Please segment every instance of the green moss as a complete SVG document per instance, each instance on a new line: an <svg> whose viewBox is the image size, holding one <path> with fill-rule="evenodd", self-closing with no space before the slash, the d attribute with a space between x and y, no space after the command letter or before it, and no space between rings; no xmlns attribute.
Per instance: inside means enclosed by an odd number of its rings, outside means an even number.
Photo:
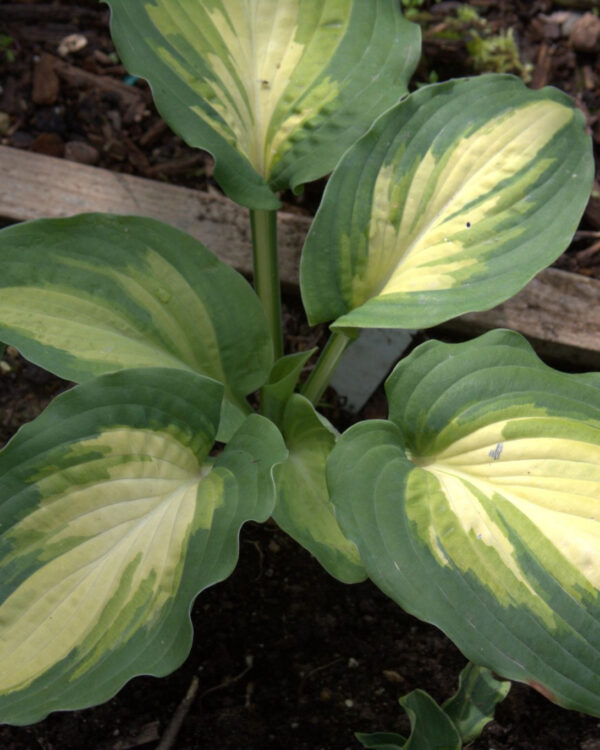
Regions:
<svg viewBox="0 0 600 750"><path fill-rule="evenodd" d="M475 30L471 30L471 39L467 44L467 49L477 72L516 73L526 82L530 81L532 65L528 63L523 63L520 58L519 51L514 36L513 28L502 30L499 34L487 37L481 35Z"/></svg>

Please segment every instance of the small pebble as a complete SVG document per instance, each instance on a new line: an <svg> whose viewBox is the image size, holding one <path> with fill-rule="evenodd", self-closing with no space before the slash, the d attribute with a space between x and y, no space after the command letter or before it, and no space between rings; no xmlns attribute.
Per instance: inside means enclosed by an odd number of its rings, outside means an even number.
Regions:
<svg viewBox="0 0 600 750"><path fill-rule="evenodd" d="M586 13L572 26L569 39L572 47L577 52L587 53L592 54L600 51L600 18L591 13Z"/></svg>
<svg viewBox="0 0 600 750"><path fill-rule="evenodd" d="M403 677L395 670L383 670L383 675L388 682L395 684L400 684L405 681Z"/></svg>
<svg viewBox="0 0 600 750"><path fill-rule="evenodd" d="M83 34L75 33L67 36L62 39L57 49L58 53L61 57L65 57L70 54L77 52L87 46L87 39Z"/></svg>

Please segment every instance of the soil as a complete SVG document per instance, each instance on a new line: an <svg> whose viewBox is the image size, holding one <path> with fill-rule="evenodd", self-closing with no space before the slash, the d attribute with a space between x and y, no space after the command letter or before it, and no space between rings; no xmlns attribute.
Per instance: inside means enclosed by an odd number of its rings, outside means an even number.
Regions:
<svg viewBox="0 0 600 750"><path fill-rule="evenodd" d="M310 555L272 524L245 526L240 538L240 561L234 574L226 581L202 593L191 612L196 634L191 654L183 666L168 678L138 677L127 684L116 697L103 706L70 713L58 713L31 727L0 727L0 750L119 750L156 748L189 689L197 689L172 747L178 750L218 748L224 750L339 750L359 747L353 732L408 731L408 723L396 701L415 687L425 689L441 702L452 694L465 659L440 631L405 614L369 582L347 587L327 575ZM156 112L144 82L128 78L113 49L108 32L108 10L94 0L19 1L0 4L0 143L90 163L114 170L171 181L201 190L216 190L210 156L190 149L168 130ZM457 22L458 2L413 2L424 28L425 54L414 83L476 73L485 65L473 52L475 33L487 38L513 30L518 56L497 56L486 64L526 75L535 87L553 83L572 95L586 114L596 145L600 144L600 69L594 21L583 14L597 4L594 0L532 1L473 0L483 21ZM524 685L516 685L471 750L600 750L600 723L597 719L560 709ZM35 417L55 395L72 385L24 361L9 347L0 368L0 446L23 424ZM572 247L557 263L564 268L600 278L600 205L593 198ZM309 330L297 300L287 300L285 320L288 350L310 347L320 333ZM323 185L309 186L302 197L284 196L288 210L312 213ZM328 393L329 417L342 429L355 418L342 412L334 392ZM385 403L379 391L359 417L385 417ZM86 43L81 49L58 53L62 41L73 33ZM580 23L580 38L571 30Z"/></svg>

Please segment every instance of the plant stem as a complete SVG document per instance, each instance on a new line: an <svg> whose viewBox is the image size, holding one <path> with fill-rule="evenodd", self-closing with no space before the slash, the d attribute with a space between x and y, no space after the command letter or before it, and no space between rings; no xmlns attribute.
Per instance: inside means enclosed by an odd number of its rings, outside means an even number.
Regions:
<svg viewBox="0 0 600 750"><path fill-rule="evenodd" d="M335 330L331 336L321 354L310 376L300 392L315 405L321 397L327 387L343 353L352 340L349 336Z"/></svg>
<svg viewBox="0 0 600 750"><path fill-rule="evenodd" d="M280 289L277 248L277 211L271 210L250 209L253 249L254 285L266 315L273 343L275 361L283 355L283 344Z"/></svg>

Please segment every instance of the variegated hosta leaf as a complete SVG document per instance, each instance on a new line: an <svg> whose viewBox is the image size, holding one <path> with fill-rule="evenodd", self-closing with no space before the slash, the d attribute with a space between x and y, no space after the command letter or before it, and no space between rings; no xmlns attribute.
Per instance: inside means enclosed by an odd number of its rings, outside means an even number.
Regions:
<svg viewBox="0 0 600 750"><path fill-rule="evenodd" d="M512 76L489 75L422 88L382 116L367 135L345 154L328 185L304 249L301 266L301 285L304 304L312 324L336 319L335 327L425 328L469 311L489 308L515 294L540 270L551 263L568 245L588 199L594 173L591 141L585 130L585 119L565 94L550 88L532 92Z"/></svg>
<svg viewBox="0 0 600 750"><path fill-rule="evenodd" d="M336 434L332 427L316 412L312 404L300 394L294 394L288 401L283 418L282 430L289 453L288 459L275 468L277 502L273 517L283 530L314 555L322 566L333 576L347 583L354 583L366 579L366 574L355 545L344 537L336 520L327 488L325 470L327 459L335 443Z"/></svg>
<svg viewBox="0 0 600 750"><path fill-rule="evenodd" d="M38 419L22 428L0 456L0 721L23 725L40 719L53 710L78 708L104 701L136 674L165 675L184 661L191 644L190 605L198 592L231 574L237 560L239 528L247 519L266 520L274 505L272 466L286 456L282 438L272 423L256 415L249 416L219 458L209 458L219 420L223 385L202 376L179 370L148 368L105 375L79 386L56 399Z"/></svg>
<svg viewBox="0 0 600 750"><path fill-rule="evenodd" d="M107 0L111 8L111 28L114 41L126 68L150 81L158 109L170 126L192 146L204 148L215 156L215 176L229 197L250 208L271 209L280 206L274 191L296 187L329 173L346 148L368 129L373 120L407 92L407 84L420 55L420 29L403 18L397 0L210 0Z"/></svg>
<svg viewBox="0 0 600 750"><path fill-rule="evenodd" d="M10 227L0 232L0 338L18 348L30 360L64 378L79 382L108 371L141 366L163 366L197 371L226 384L225 415L228 427L219 436L226 440L244 418L243 397L261 386L267 379L272 362L272 347L262 307L247 281L190 236L163 223L144 218L89 214L72 218L35 221Z"/></svg>
<svg viewBox="0 0 600 750"><path fill-rule="evenodd" d="M600 374L564 375L542 364L522 337L508 331L494 331L472 342L455 345L427 342L397 366L387 382L391 421L364 422L342 435L328 460L328 481L340 526L348 538L356 543L370 578L406 610L440 627L474 663L486 666L502 677L528 683L562 706L600 715Z"/></svg>

